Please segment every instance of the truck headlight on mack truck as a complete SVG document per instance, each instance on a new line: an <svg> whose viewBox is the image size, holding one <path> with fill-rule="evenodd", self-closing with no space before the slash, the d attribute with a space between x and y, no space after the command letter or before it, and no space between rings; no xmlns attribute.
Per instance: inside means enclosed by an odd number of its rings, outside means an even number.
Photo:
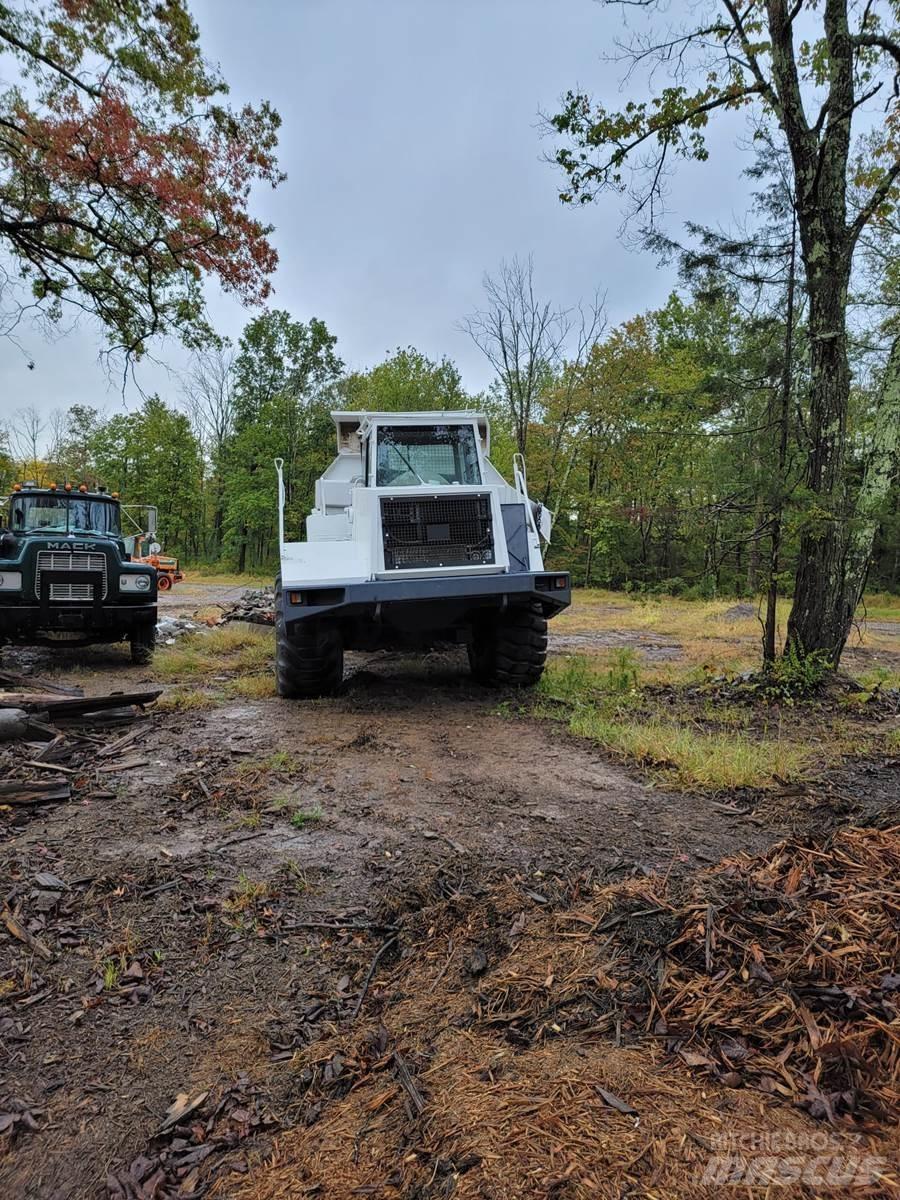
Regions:
<svg viewBox="0 0 900 1200"><path fill-rule="evenodd" d="M121 591L133 591L146 592L151 589L151 580L150 576L145 574L137 575L124 575L119 575L119 587Z"/></svg>
<svg viewBox="0 0 900 1200"><path fill-rule="evenodd" d="M0 572L0 591L12 591L21 590L22 586L22 576L21 572Z"/></svg>
<svg viewBox="0 0 900 1200"><path fill-rule="evenodd" d="M283 460L278 459L280 575L276 583L276 682L281 697L312 697L334 692L342 682L344 649L425 649L437 643L455 642L466 645L473 675L481 683L498 686L532 686L542 675L547 651L547 620L570 603L569 576L564 573L545 574L540 538L550 541L549 513L528 497L524 460L517 454L511 486L490 462L490 427L484 414L464 411L410 413L334 412L338 455L316 484L314 509L306 520L306 541L285 541Z"/></svg>

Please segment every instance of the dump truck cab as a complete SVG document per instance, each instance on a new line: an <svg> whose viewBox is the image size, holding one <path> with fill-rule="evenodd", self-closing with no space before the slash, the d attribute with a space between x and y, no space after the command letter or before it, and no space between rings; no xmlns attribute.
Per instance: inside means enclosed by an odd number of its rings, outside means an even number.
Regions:
<svg viewBox="0 0 900 1200"><path fill-rule="evenodd" d="M278 638L278 687L281 695L320 695L334 690L341 681L343 649L420 648L447 641L466 643L474 676L488 684L532 684L541 676L546 654L546 621L570 602L569 574L545 571L540 540L550 538L549 514L528 497L524 461L517 455L510 485L490 462L490 425L483 412L452 411L411 413L333 412L338 455L316 483L314 508L306 520L306 540L285 541L283 464L278 459L281 576L276 588L276 630Z"/></svg>
<svg viewBox="0 0 900 1200"><path fill-rule="evenodd" d="M41 487L32 481L16 485L0 512L0 641L28 644L85 644L129 639L133 662L148 662L154 646L157 609L156 571L150 566L131 562L122 535L119 497L102 489L92 491L84 484Z"/></svg>

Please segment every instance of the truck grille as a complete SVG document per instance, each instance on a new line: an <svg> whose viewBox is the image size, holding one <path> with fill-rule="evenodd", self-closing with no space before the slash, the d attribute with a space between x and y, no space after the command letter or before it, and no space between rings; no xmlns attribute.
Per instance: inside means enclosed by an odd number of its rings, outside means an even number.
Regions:
<svg viewBox="0 0 900 1200"><path fill-rule="evenodd" d="M462 496L440 496L381 499L381 510L385 569L390 570L493 564L495 560L490 494L469 494Z"/></svg>
<svg viewBox="0 0 900 1200"><path fill-rule="evenodd" d="M45 570L52 571L97 571L101 577L101 599L105 599L107 594L107 566L105 554L100 553L39 551L37 557L35 580L35 594L39 599L41 595L41 572ZM62 583L51 583L49 599L53 601L92 601L94 597L94 585L89 583L68 584Z"/></svg>

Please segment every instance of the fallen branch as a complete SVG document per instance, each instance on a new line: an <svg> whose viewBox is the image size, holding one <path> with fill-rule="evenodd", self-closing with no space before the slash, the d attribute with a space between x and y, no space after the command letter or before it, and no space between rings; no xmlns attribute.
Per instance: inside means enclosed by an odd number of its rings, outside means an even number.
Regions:
<svg viewBox="0 0 900 1200"><path fill-rule="evenodd" d="M398 939L397 935L393 935L383 944L374 957L367 974L351 1015L351 1020L355 1020L359 1013L378 964L381 959L390 948L397 943Z"/></svg>
<svg viewBox="0 0 900 1200"><path fill-rule="evenodd" d="M396 1066L400 1081L415 1111L417 1116L421 1116L426 1106L425 1099L419 1091L404 1060L398 1051L393 1051L393 1060Z"/></svg>

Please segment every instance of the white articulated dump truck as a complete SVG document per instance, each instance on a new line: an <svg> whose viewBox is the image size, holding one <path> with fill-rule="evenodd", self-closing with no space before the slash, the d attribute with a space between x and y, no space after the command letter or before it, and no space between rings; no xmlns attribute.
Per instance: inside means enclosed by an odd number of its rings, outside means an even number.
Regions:
<svg viewBox="0 0 900 1200"><path fill-rule="evenodd" d="M306 520L306 541L285 541L283 463L277 459L281 572L276 588L277 686L281 697L312 697L333 693L342 682L344 649L372 650L385 647L423 649L438 642L466 643L474 677L488 685L532 685L541 677L546 657L547 619L571 603L569 574L544 571L540 537L549 538L549 513L528 498L523 460L517 455L511 486L490 463L489 421L483 414L463 411L407 413L334 412L338 455L316 484L315 507Z"/></svg>

